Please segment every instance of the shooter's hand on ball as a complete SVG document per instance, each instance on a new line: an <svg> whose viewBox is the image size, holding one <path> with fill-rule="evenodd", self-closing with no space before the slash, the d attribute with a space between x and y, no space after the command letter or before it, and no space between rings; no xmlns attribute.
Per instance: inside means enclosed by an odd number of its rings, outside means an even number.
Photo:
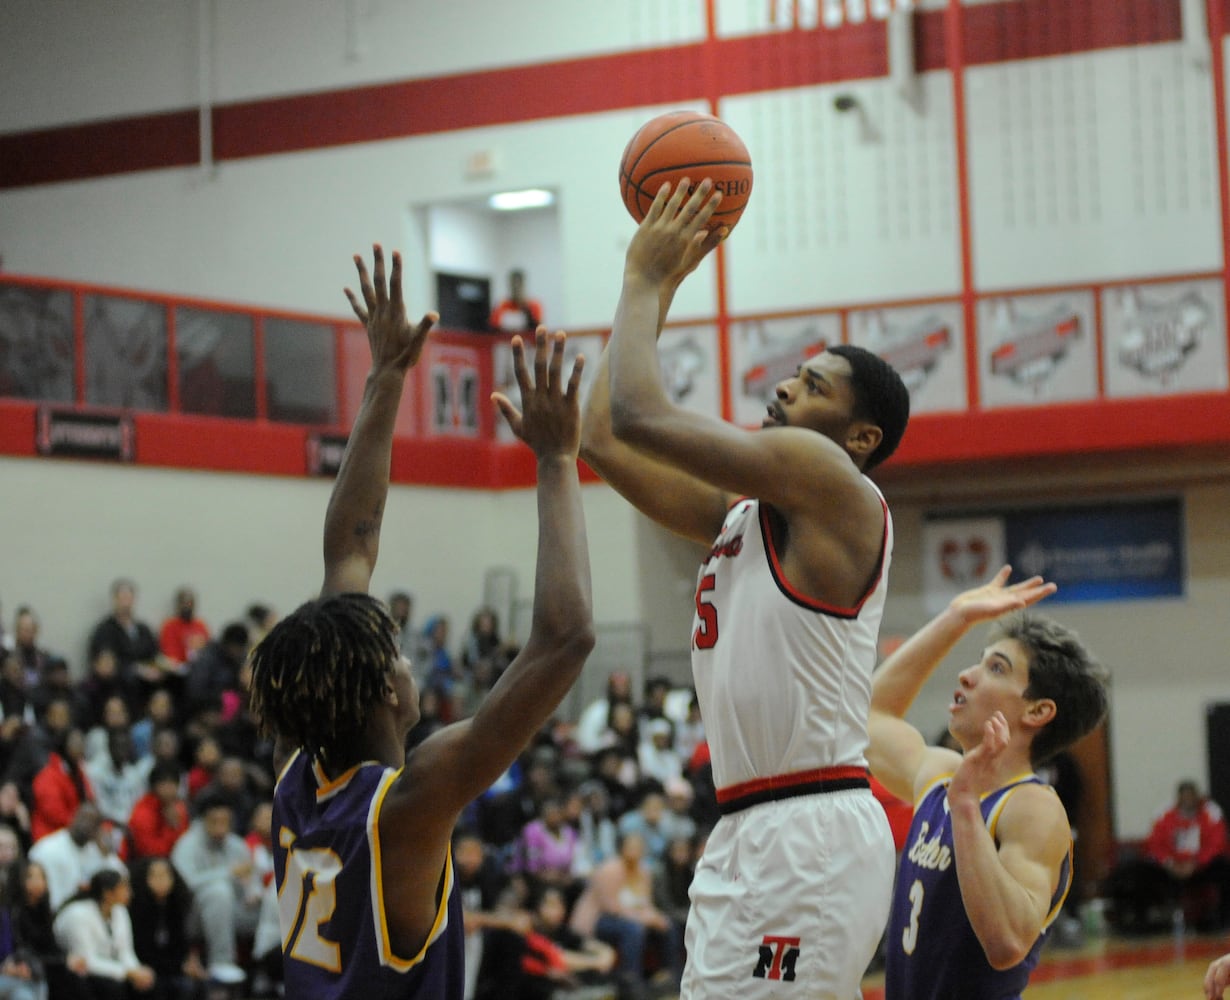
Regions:
<svg viewBox="0 0 1230 1000"><path fill-rule="evenodd" d="M721 238L726 227L716 227L714 232L708 231L708 223L721 200L721 192L715 192L711 183L707 178L690 191L685 179L674 191L663 185L629 245L626 257L625 280L641 280L656 286L681 280Z"/></svg>
<svg viewBox="0 0 1230 1000"><path fill-rule="evenodd" d="M372 357L372 373L391 369L403 373L417 363L431 328L438 319L438 314L428 311L414 327L408 321L401 288L401 258L399 253L393 252L392 272L386 285L384 257L381 246L373 245L373 275L370 279L362 257L356 254L354 258L359 277L362 303L348 287L344 291L357 318L365 325Z"/></svg>

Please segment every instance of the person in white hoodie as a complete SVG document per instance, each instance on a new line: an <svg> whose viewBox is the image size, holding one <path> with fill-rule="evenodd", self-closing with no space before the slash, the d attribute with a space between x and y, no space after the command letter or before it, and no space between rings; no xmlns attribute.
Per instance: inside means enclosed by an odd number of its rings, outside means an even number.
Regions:
<svg viewBox="0 0 1230 1000"><path fill-rule="evenodd" d="M80 956L85 959L87 993L94 1000L110 1000L128 995L127 985L140 993L151 989L156 981L153 970L139 962L133 946L132 926L127 907L130 896L129 882L125 875L109 868L93 874L88 888L77 894L61 909L52 926L58 943L69 954Z"/></svg>

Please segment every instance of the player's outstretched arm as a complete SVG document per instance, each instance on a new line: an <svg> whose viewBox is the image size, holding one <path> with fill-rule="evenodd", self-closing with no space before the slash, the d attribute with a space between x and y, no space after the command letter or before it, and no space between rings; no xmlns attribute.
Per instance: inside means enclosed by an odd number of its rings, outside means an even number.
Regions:
<svg viewBox="0 0 1230 1000"><path fill-rule="evenodd" d="M912 802L920 788L939 774L955 769L961 759L954 752L927 746L921 734L903 719L926 681L960 639L976 624L1036 603L1055 591L1056 586L1037 577L1007 586L1011 568L1004 565L988 583L955 596L949 606L909 638L873 673L869 736L868 759L872 772L891 793Z"/></svg>
<svg viewBox="0 0 1230 1000"><path fill-rule="evenodd" d="M952 820L955 863L965 912L991 966L996 969L1008 969L1022 962L1032 948L1051 914L1051 899L1057 886L1061 867L1071 848L1071 830L1063 807L1053 789L1037 784L1025 784L1011 792L1004 806L993 837L981 814L980 797L1000 782L998 759L1009 743L1009 728L1004 714L998 712L987 721L981 743L964 756L948 788L948 804Z"/></svg>
<svg viewBox="0 0 1230 1000"><path fill-rule="evenodd" d="M538 328L532 376L528 369L521 337L513 338L514 369L521 392L523 410L519 412L505 396L497 393L493 397L515 434L533 450L537 459L538 547L531 630L522 648L473 716L430 737L412 756L407 769L409 785L430 783L433 802L452 804L454 817L461 808L494 782L553 713L578 676L594 644L590 569L577 467L580 429L579 387L584 358L578 357L567 381L563 372L564 334L548 338L545 328Z"/></svg>
<svg viewBox="0 0 1230 1000"><path fill-rule="evenodd" d="M430 330L438 316L427 312L416 325L408 321L401 290L401 256L394 251L391 274L387 281L382 247L373 246L373 272L370 278L361 256L355 255L360 291L358 296L348 288L344 291L358 319L365 325L372 361L360 407L351 431L327 509L324 531L325 576L321 595L349 592L367 592L377 558L379 534L389 485L393 430L407 371L417 363Z"/></svg>
<svg viewBox="0 0 1230 1000"><path fill-rule="evenodd" d="M720 490L724 496L755 496L792 516L798 514L814 525L828 547L843 548L852 544L864 549L878 546L884 528L880 497L869 487L843 447L823 435L805 428L782 427L769 434L744 430L732 424L676 405L663 388L655 337L663 298L696 254L715 239L707 227L720 200L707 179L688 192L683 181L673 193L664 184L628 247L622 290L609 344L610 424L613 437L623 445ZM878 429L868 424L867 433L872 451L878 443ZM859 563L860 589L866 585L866 569ZM863 529L850 544L852 521Z"/></svg>

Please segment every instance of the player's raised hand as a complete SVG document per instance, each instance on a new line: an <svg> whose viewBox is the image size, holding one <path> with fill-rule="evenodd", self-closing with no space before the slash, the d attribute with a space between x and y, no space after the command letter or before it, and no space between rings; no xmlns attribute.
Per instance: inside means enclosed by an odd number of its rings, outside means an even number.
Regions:
<svg viewBox="0 0 1230 1000"><path fill-rule="evenodd" d="M1204 982L1204 995L1207 1000L1222 1000L1224 992L1230 985L1230 953L1215 960L1209 965Z"/></svg>
<svg viewBox="0 0 1230 1000"><path fill-rule="evenodd" d="M401 255L393 252L391 274L386 282L384 255L379 244L373 246L373 272L370 278L361 255L355 255L354 260L359 276L361 301L349 287L344 290L356 317L365 325L372 356L372 370L392 369L403 372L417 363L431 328L438 319L438 314L428 311L416 325L409 324L402 296L401 279Z"/></svg>
<svg viewBox="0 0 1230 1000"><path fill-rule="evenodd" d="M1043 580L1042 576L1035 576L1011 585L1006 585L1012 568L1005 564L988 583L957 595L950 603L950 608L969 624L998 617L1006 613L1033 605L1056 592L1058 585Z"/></svg>
<svg viewBox="0 0 1230 1000"><path fill-rule="evenodd" d="M549 336L544 326L536 330L532 378L527 366L523 339L519 336L512 339L514 373L520 390L522 407L519 411L505 394L496 391L491 397L515 434L533 450L539 459L558 456L576 459L580 444L580 425L579 389L584 363L583 356L577 356L567 383L562 376L566 336L562 331Z"/></svg>
<svg viewBox="0 0 1230 1000"><path fill-rule="evenodd" d="M663 185L629 245L626 257L625 277L634 276L656 283L672 279L679 280L698 265L700 261L726 235L726 227L716 227L710 232L709 223L721 200L721 193L714 190L712 182L707 178L693 188L685 177L672 192L669 184Z"/></svg>
<svg viewBox="0 0 1230 1000"><path fill-rule="evenodd" d="M997 710L984 724L982 740L977 747L965 753L949 785L948 794L950 798L968 795L976 799L996 786L999 780L997 765L1009 742L1009 727L1005 715Z"/></svg>

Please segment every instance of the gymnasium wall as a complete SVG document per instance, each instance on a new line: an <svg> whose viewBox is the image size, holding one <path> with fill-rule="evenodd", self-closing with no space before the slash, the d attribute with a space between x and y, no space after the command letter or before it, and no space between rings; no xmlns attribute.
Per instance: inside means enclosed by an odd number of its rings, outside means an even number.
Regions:
<svg viewBox="0 0 1230 1000"><path fill-rule="evenodd" d="M733 316L1136 277L1221 273L1224 266L1212 74L1178 38L1178 0L990 0L967 7L1003 21L965 74L970 197L969 274L964 274L952 80L940 57L943 0L919 2L921 76L909 102L887 76L881 35L870 26L841 28L839 47L773 36L782 5L760 0L541 0L532 6L480 0L442 4L317 0L81 4L67 0L11 0L0 45L0 256L6 271L342 316L351 255L376 241L404 249L412 308L431 306L429 207L517 187L547 186L559 193L557 251L539 257L554 323L585 329L610 323L631 225L615 192L615 169L626 138L656 110L714 107L743 133L757 161L755 197L726 253L723 275L707 265L679 293L675 317L715 317L720 290ZM175 585L194 582L206 617L220 624L257 597L288 609L317 586L325 482L0 458L0 593L7 622L18 599L42 612L48 645L76 652L116 573L138 577L145 617L160 619ZM1230 492L1225 456L1163 463L1127 459L1037 471L949 466L921 480L884 475L899 531L887 630L905 634L923 621L918 531L926 512L1010 495L1016 502L1167 491L1185 498L1190 576L1185 599L1060 608L1116 672L1111 738L1119 834L1138 837L1179 776L1204 777L1203 703L1226 698L1230 546L1222 529ZM487 566L513 565L528 589L534 550L532 493L393 488L376 590L406 585L420 594L419 619L436 610L467 621ZM658 651L683 648L692 587L689 546L666 538L599 485L585 488L600 621L646 620ZM913 718L928 734L942 726L952 675L929 684ZM203 98L211 110L213 158L202 164L195 110ZM492 261L494 294L502 293L506 245ZM860 111L838 115L832 98L852 94ZM975 656L974 638L958 649L958 663ZM469 166L479 155L495 166L476 175ZM717 49L704 45L711 9Z"/></svg>

